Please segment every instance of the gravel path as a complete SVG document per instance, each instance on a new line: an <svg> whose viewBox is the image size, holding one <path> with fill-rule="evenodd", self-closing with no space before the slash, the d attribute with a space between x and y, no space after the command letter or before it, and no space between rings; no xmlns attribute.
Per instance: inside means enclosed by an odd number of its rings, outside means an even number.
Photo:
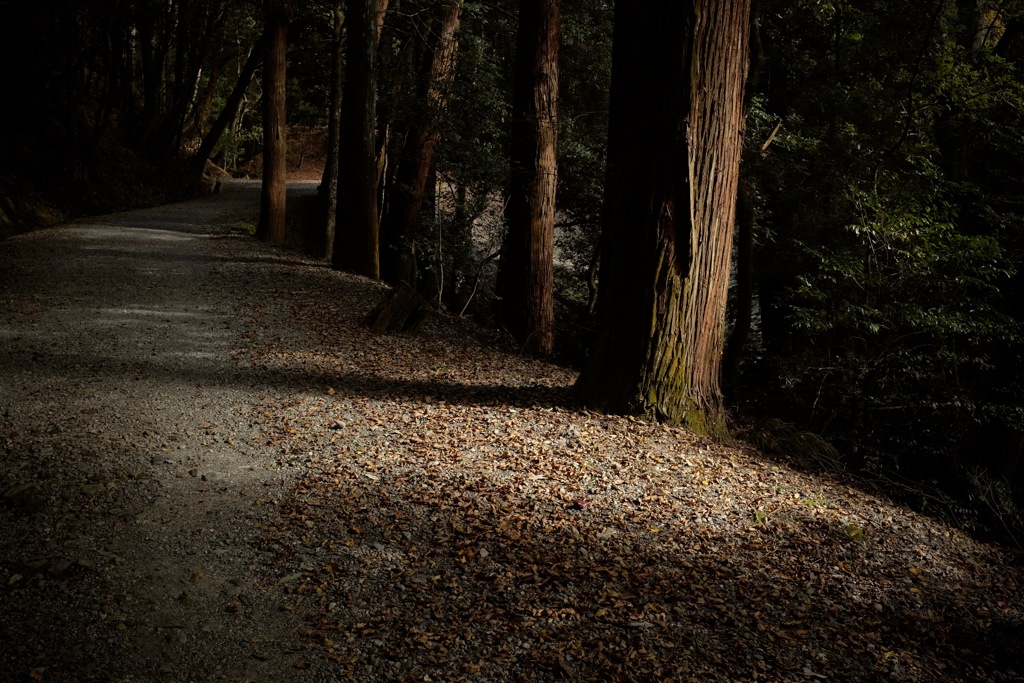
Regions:
<svg viewBox="0 0 1024 683"><path fill-rule="evenodd" d="M218 197L94 219L17 237L0 245L0 540L0 681L309 681L321 677L304 656L295 618L283 606L277 579L268 573L268 556L254 542L299 470L262 443L261 433L252 423L253 401L273 390L235 358L263 334L242 311L252 302L258 269L275 258L273 251L238 236L255 218L259 188L257 183L233 183Z"/></svg>

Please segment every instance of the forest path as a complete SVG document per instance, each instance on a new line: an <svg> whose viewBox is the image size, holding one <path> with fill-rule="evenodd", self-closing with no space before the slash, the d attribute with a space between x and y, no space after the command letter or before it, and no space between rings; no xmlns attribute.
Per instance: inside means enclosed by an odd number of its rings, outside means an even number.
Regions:
<svg viewBox="0 0 1024 683"><path fill-rule="evenodd" d="M264 447L262 433L252 425L254 397L265 392L261 378L234 359L261 332L243 312L267 253L241 235L257 216L259 182L229 182L222 194L199 200L85 220L12 239L0 245L0 492L5 493L0 510L0 681L269 681L312 680L302 661L297 619L287 612L267 572L269 554L258 550L255 542L298 471L280 460L280 451Z"/></svg>
<svg viewBox="0 0 1024 683"><path fill-rule="evenodd" d="M218 197L75 223L13 238L0 249L0 680L37 682L386 681L1012 681L1024 680L1024 572L1019 554L971 540L966 534L858 488L842 476L703 441L686 430L581 411L570 404L573 371L511 353L451 316L429 315L416 335L373 335L361 322L386 291L383 285L241 236L238 228L254 221L257 185L231 184Z"/></svg>

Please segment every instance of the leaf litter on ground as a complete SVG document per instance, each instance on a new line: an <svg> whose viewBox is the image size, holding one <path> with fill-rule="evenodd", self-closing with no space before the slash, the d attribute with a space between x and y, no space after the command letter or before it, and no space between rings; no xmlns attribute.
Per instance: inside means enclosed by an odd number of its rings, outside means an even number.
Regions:
<svg viewBox="0 0 1024 683"><path fill-rule="evenodd" d="M279 256L275 269L259 264L260 292L249 301L253 345L235 355L288 392L268 393L254 417L268 444L306 468L263 538L280 574L269 578L289 592L288 608L304 615L315 651L351 680L582 681L834 680L839 681L1014 681L1024 677L1024 601L1020 560L1007 548L979 543L957 530L858 488L839 474L803 472L748 448L712 444L683 429L589 413L572 405L573 371L516 354L452 317L433 315L416 335L372 335L360 321L386 292L378 283L335 272L295 256ZM292 301L287 317L268 324L267 297ZM267 330L303 330L285 340Z"/></svg>

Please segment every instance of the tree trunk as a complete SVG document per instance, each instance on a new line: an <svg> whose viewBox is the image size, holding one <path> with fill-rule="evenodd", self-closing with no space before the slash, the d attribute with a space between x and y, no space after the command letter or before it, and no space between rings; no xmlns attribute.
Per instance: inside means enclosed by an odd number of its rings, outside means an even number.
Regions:
<svg viewBox="0 0 1024 683"><path fill-rule="evenodd" d="M336 231L332 261L334 265L375 279L379 278L378 233L378 219L375 144L376 82L376 32L378 16L378 0L347 0L347 16L346 85L343 99L339 148L340 159Z"/></svg>
<svg viewBox="0 0 1024 683"><path fill-rule="evenodd" d="M222 60L218 59L211 68L203 94L198 103L193 109L192 117L193 139L198 138L201 144L206 124L210 117L213 105L214 98L220 88L225 66Z"/></svg>
<svg viewBox="0 0 1024 683"><path fill-rule="evenodd" d="M552 354L554 344L553 323L553 241L557 179L556 163L559 25L559 0L521 0L516 54L511 137L510 193L506 211L508 230L502 250L497 283L501 318L505 326L523 345L525 350L544 355Z"/></svg>
<svg viewBox="0 0 1024 683"><path fill-rule="evenodd" d="M605 411L648 416L718 437L727 436L719 373L725 333L725 317L743 123L743 89L748 40L749 0L699 0L694 3L659 0L648 3L616 3L606 196L598 312L599 335L589 363L576 384L581 397L589 407Z"/></svg>
<svg viewBox="0 0 1024 683"><path fill-rule="evenodd" d="M338 0L334 13L334 53L332 63L329 118L328 122L326 160L323 176L319 189L319 193L324 210L324 240L322 253L325 258L331 258L335 231L339 166L339 138L342 96L344 76L344 57L342 37L342 31L344 23L344 0Z"/></svg>
<svg viewBox="0 0 1024 683"><path fill-rule="evenodd" d="M381 225L382 246L381 263L383 279L393 284L404 281L415 287L416 258L413 246L435 151L440 135L441 120L447 108L450 88L455 75L456 58L458 42L456 36L460 21L463 0L446 0L443 19L431 62L423 118L408 134L402 160L396 174L393 192Z"/></svg>
<svg viewBox="0 0 1024 683"><path fill-rule="evenodd" d="M161 118L154 143L155 150L164 155L175 156L179 153L188 109L194 95L201 65L199 42L204 39L199 26L192 24L200 17L194 12L189 0L178 0L176 16L174 23L176 29L175 34L173 70L174 78L167 100L168 108Z"/></svg>
<svg viewBox="0 0 1024 683"><path fill-rule="evenodd" d="M260 217L256 235L272 244L283 244L285 240L286 168L286 105L285 101L287 36L290 13L288 6L277 0L267 0L267 32L270 37L264 67L264 123L263 138L264 142Z"/></svg>
<svg viewBox="0 0 1024 683"><path fill-rule="evenodd" d="M141 66L143 101L143 108L141 126L138 136L141 141L147 141L154 123L158 121L162 105L162 95L164 83L164 61L167 50L167 41L156 30L156 16L147 13L140 21L138 26Z"/></svg>
<svg viewBox="0 0 1024 683"><path fill-rule="evenodd" d="M265 57L270 38L270 32L264 31L250 52L235 85L218 117L204 138L198 150L193 158L193 165L201 172L223 134L235 119L240 105L256 70L263 61Z"/></svg>
<svg viewBox="0 0 1024 683"><path fill-rule="evenodd" d="M377 0L376 15L375 38L376 47L379 47L386 16L389 4L389 0Z"/></svg>

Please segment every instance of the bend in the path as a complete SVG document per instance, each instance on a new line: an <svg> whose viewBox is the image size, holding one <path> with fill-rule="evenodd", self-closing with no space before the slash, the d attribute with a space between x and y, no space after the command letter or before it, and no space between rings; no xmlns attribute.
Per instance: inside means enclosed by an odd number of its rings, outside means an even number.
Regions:
<svg viewBox="0 0 1024 683"><path fill-rule="evenodd" d="M6 616L0 631L0 668L18 677L46 675L46 680L261 681L310 680L312 672L302 670L298 622L281 608L280 587L267 579L266 557L253 543L290 480L249 419L260 382L232 359L254 333L235 301L250 284L239 261L267 259L267 253L228 238L252 220L259 184L228 185L221 196L94 219L18 237L4 243L0 256L0 485L6 497L0 508L0 568L4 585L0 605Z"/></svg>

